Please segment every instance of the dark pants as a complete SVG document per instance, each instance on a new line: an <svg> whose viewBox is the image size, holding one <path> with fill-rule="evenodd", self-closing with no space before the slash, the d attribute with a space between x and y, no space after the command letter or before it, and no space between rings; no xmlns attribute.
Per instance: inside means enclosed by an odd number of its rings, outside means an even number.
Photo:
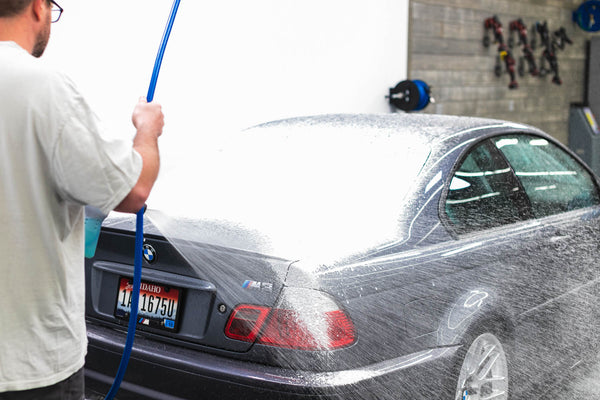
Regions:
<svg viewBox="0 0 600 400"><path fill-rule="evenodd" d="M84 373L82 368L70 377L56 384L51 386L22 391L16 391L0 393L0 400L84 400Z"/></svg>

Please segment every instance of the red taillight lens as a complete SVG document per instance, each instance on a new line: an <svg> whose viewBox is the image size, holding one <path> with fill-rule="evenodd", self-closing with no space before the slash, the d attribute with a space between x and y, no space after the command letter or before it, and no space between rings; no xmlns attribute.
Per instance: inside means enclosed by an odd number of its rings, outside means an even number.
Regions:
<svg viewBox="0 0 600 400"><path fill-rule="evenodd" d="M332 350L347 346L353 343L355 338L353 324L342 310L329 311L319 315L311 315L309 320L296 311L290 310L274 309L272 314L263 332L258 339L258 343L273 346L306 350Z"/></svg>
<svg viewBox="0 0 600 400"><path fill-rule="evenodd" d="M225 331L226 336L233 339L249 342L254 342L271 308L251 305L239 305L232 313L227 324Z"/></svg>
<svg viewBox="0 0 600 400"><path fill-rule="evenodd" d="M292 288L285 288L277 308L270 309L266 307L251 305L240 305L235 308L230 317L225 330L226 336L233 339L249 342L256 342L263 345L306 350L331 350L349 346L354 343L356 337L353 323L344 311L333 300L330 296L322 292L308 289Z"/></svg>

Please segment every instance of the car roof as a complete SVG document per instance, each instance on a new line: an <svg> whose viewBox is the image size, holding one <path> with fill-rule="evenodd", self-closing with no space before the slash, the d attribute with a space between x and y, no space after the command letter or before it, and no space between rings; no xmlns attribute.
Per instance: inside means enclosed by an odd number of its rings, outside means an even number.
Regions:
<svg viewBox="0 0 600 400"><path fill-rule="evenodd" d="M405 208L404 197L433 149L439 151L492 131L531 131L530 127L489 119L439 115L398 113L394 114L331 114L291 118L265 123L249 128L241 134L246 138L233 137L229 147L215 149L215 158L194 156L194 171L211 171L200 180L203 195L179 196L172 209L164 210L166 215L179 216L191 222L183 234L181 219L173 219L176 233L189 241L229 247L290 259L319 258L323 263L357 251L397 242L400 220L412 220L412 216L404 218L398 217ZM321 165L335 166L332 171L351 175L352 179L340 180L323 172ZM105 227L126 229L120 220L105 222ZM325 248L322 244L332 237L346 239L334 241L340 245ZM351 232L346 225L359 228L361 234L346 238ZM284 206L290 215L279 215L274 211ZM328 192L326 182L342 182ZM303 190L303 183L317 187L318 191ZM388 178L393 171L403 171L394 176L393 185ZM401 160L402 165L387 165L394 160ZM206 221L216 221L220 224L218 229ZM162 227L157 234L170 235ZM383 173L365 174L371 170ZM349 162L338 164L340 158ZM284 166L291 167L291 173Z"/></svg>
<svg viewBox="0 0 600 400"><path fill-rule="evenodd" d="M289 118L260 124L248 129L252 131L273 128L291 130L296 128L325 130L329 128L337 130L347 128L354 131L360 131L366 135L396 134L415 136L419 137L421 142L433 144L461 134L467 135L478 128L506 127L517 128L523 130L536 130L530 126L492 119L459 116L428 114L389 113L391 114L329 114Z"/></svg>

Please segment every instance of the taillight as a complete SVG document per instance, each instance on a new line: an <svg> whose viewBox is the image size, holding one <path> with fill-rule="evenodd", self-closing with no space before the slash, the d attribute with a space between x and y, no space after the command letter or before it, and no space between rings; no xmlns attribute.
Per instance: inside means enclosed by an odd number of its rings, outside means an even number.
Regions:
<svg viewBox="0 0 600 400"><path fill-rule="evenodd" d="M343 310L327 295L321 292L307 289L286 288L277 307L270 309L261 306L241 305L235 308L228 322L225 333L228 337L253 343L257 337L256 343L270 346L308 350L331 350L349 346L355 342L355 332L353 323ZM266 313L270 313L268 319L264 317Z"/></svg>
<svg viewBox="0 0 600 400"><path fill-rule="evenodd" d="M354 326L342 310L324 312L320 315L312 315L310 321L305 320L300 313L290 310L274 309L263 332L258 339L257 343L273 346L306 350L331 350L347 346L354 342Z"/></svg>
<svg viewBox="0 0 600 400"><path fill-rule="evenodd" d="M240 305L233 311L226 326L225 333L227 337L238 340L250 342L254 342L258 333L264 322L271 308L251 305Z"/></svg>

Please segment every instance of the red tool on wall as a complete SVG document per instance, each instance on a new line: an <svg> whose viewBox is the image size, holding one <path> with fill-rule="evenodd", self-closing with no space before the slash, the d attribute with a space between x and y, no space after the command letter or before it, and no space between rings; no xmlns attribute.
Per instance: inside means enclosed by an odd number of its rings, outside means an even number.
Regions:
<svg viewBox="0 0 600 400"><path fill-rule="evenodd" d="M515 70L515 60L508 46L504 41L503 31L501 22L497 16L494 16L485 20L484 25L486 33L484 37L483 43L485 47L489 47L490 43L490 39L488 34L491 29L494 35L494 43L498 43L498 50L499 54L495 70L496 76L501 76L502 72L501 61L504 61L505 65L510 77L509 89L514 89L518 88L518 82L516 81Z"/></svg>
<svg viewBox="0 0 600 400"><path fill-rule="evenodd" d="M512 37L513 32L518 32L519 41L518 41L517 45L522 45L524 57L519 57L518 70L520 76L525 76L525 59L529 66L529 73L533 76L540 74L536 64L532 46L528 43L528 34L527 27L521 18L517 20L511 21L509 25L511 36L509 40L509 47L513 48L512 44L514 41Z"/></svg>

